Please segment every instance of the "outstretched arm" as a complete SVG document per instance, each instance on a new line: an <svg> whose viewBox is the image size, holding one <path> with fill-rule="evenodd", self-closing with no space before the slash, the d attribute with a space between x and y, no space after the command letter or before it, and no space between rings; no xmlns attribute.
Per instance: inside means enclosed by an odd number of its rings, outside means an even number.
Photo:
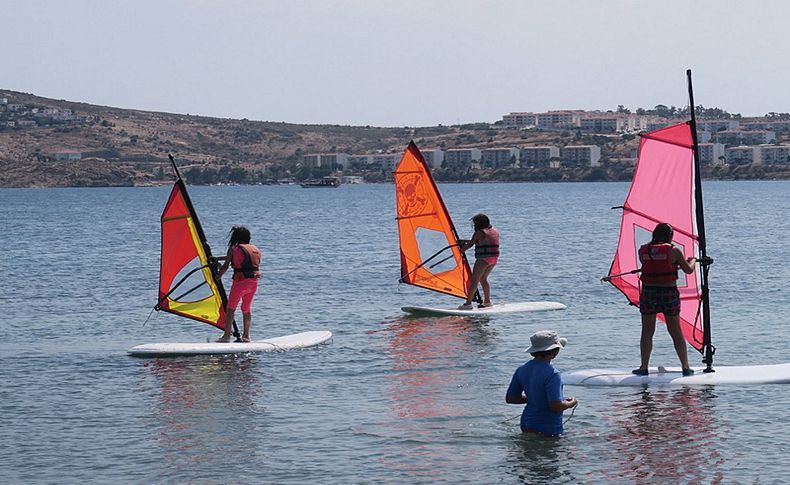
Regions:
<svg viewBox="0 0 790 485"><path fill-rule="evenodd" d="M674 256L675 262L683 271L687 274L694 272L697 260L693 257L685 258L682 252L678 248L673 248L672 252Z"/></svg>

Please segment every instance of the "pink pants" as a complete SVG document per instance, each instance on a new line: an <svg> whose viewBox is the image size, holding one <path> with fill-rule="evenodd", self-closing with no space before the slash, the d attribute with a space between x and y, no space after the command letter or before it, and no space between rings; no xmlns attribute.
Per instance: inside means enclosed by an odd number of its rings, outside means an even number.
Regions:
<svg viewBox="0 0 790 485"><path fill-rule="evenodd" d="M251 313L251 307L254 296L258 288L258 278L247 278L233 281L227 304L228 311L235 310L241 300L241 309L243 313Z"/></svg>

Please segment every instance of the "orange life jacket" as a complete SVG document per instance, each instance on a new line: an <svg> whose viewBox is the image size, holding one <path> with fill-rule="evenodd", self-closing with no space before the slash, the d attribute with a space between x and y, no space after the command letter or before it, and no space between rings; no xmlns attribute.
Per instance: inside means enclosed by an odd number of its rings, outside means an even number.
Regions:
<svg viewBox="0 0 790 485"><path fill-rule="evenodd" d="M233 277L234 280L240 280L246 278L260 278L259 263L260 265L261 255L260 250L255 246L251 244L239 244L235 246L241 250L244 256L243 260L238 267L231 261L234 272Z"/></svg>
<svg viewBox="0 0 790 485"><path fill-rule="evenodd" d="M673 246L668 243L661 243L659 244L645 244L639 248L638 253L642 268L640 278L643 284L647 285L654 284L660 284L664 285L673 283L678 279L677 272L679 266L672 259L672 252Z"/></svg>

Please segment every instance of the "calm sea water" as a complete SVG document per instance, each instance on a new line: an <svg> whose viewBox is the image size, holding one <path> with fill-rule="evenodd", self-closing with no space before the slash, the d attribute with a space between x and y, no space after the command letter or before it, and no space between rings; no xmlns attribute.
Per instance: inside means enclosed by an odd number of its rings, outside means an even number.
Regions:
<svg viewBox="0 0 790 485"><path fill-rule="evenodd" d="M567 311L506 315L488 319L403 317L401 305L458 303L439 294L397 284L399 270L393 187L386 185L345 186L330 190L307 190L296 187L191 187L191 194L215 253L221 253L231 224L246 223L264 252L263 281L254 308L253 336L259 338L325 328L336 334L331 344L307 350L271 354L163 359L135 359L124 352L136 344L158 341L200 341L219 335L212 328L167 314L156 314L143 326L157 296L159 217L170 188L0 190L0 251L5 284L0 300L6 317L0 329L0 474L4 482L91 482L404 483L452 482L473 483L597 483L608 481L734 483L770 483L790 481L786 452L790 447L790 425L786 419L790 387L781 385L702 388L565 388L581 402L560 441L524 438L517 429L520 407L504 404L504 394L513 370L529 357L523 351L534 330L558 329L571 342L555 362L561 370L638 364L639 313L612 287L598 282L608 269L617 236L620 212L628 184L522 184L440 185L462 237L471 233L470 216L485 211L502 233L503 255L491 279L495 301L552 300L567 303ZM787 253L790 182L705 182L705 197L710 255L716 259L711 272L713 334L718 365L763 364L789 362L790 265ZM652 364L677 365L668 334L659 328Z"/></svg>

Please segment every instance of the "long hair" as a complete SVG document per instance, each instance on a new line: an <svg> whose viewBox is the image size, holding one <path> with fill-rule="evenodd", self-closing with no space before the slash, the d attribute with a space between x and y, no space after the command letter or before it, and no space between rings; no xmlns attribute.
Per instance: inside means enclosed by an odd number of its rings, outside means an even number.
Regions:
<svg viewBox="0 0 790 485"><path fill-rule="evenodd" d="M484 229L491 227L490 221L488 217L484 214L480 213L472 217L472 221L474 226L474 230L476 231Z"/></svg>
<svg viewBox="0 0 790 485"><path fill-rule="evenodd" d="M249 244L251 239L250 232L246 227L242 226L233 226L229 232L228 239L228 248L232 247L239 244Z"/></svg>
<svg viewBox="0 0 790 485"><path fill-rule="evenodd" d="M671 225L667 223L659 223L654 229L652 233L652 239L650 243L651 244L672 243L673 229Z"/></svg>

